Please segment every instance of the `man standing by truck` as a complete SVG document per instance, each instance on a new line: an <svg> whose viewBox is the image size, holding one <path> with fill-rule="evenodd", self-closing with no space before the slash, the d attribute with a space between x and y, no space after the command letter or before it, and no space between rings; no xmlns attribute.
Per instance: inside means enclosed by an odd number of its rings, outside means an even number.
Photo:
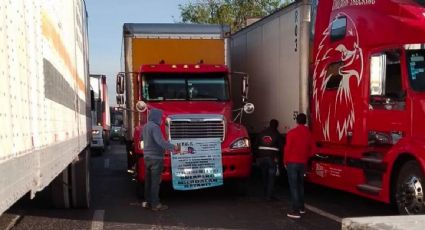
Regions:
<svg viewBox="0 0 425 230"><path fill-rule="evenodd" d="M150 208L155 211L159 211L168 209L168 206L160 203L159 196L159 192L161 180L161 174L163 170L163 165L164 151L167 150L171 151L171 150L175 149L175 146L164 139L161 132L160 127L162 120L162 111L158 109L152 109L149 114L147 123L143 129L144 154L145 174L145 201L142 205L146 208Z"/></svg>
<svg viewBox="0 0 425 230"><path fill-rule="evenodd" d="M282 140L278 130L278 121L275 119L271 119L269 125L269 126L260 133L258 137L258 150L256 162L260 168L261 172L265 198L267 200L271 200L272 198L276 173L276 170L278 166L278 155L281 150L282 144Z"/></svg>
<svg viewBox="0 0 425 230"><path fill-rule="evenodd" d="M286 138L286 142L284 150L284 165L287 170L291 201L291 210L287 214L288 217L297 219L301 217L300 214L305 214L304 199L304 180L305 168L312 151L312 138L309 129L305 126L307 117L304 113L299 113L296 118L297 126L288 132Z"/></svg>

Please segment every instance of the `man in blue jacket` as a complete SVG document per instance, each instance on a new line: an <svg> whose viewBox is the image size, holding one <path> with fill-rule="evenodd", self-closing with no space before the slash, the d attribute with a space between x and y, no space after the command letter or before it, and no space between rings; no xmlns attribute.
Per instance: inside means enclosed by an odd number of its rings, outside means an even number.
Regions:
<svg viewBox="0 0 425 230"><path fill-rule="evenodd" d="M159 211L168 209L168 206L160 203L159 196L159 192L161 180L161 174L163 170L163 166L164 150L171 150L175 149L175 146L169 142L165 140L161 132L160 127L162 120L162 111L157 109L152 109L148 116L148 123L144 126L142 135L144 144L144 152L145 174L145 201L142 205L146 208L150 208L154 211Z"/></svg>

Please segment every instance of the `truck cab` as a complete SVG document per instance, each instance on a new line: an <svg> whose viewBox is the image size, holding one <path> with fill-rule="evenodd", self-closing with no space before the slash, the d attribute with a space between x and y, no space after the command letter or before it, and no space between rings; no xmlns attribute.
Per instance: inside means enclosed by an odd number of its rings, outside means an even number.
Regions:
<svg viewBox="0 0 425 230"><path fill-rule="evenodd" d="M228 68L223 65L209 65L205 64L187 65L176 65L158 64L156 65L142 65L140 72L142 99L146 104L146 111L142 113L140 125L136 127L134 135L134 143L142 143L141 134L144 125L147 121L149 110L153 108L160 109L164 112L162 129L165 137L169 140L209 138L219 138L221 141L223 165L223 177L245 178L250 175L252 157L249 138L245 128L239 124L232 121L232 103L230 99L229 76ZM167 155L165 162L163 178L166 182L171 180L170 167L170 160ZM135 154L143 154L142 144L135 146ZM138 165L143 168L143 159L139 159ZM143 181L144 173L139 173L139 180ZM145 170L137 170L143 172Z"/></svg>
<svg viewBox="0 0 425 230"><path fill-rule="evenodd" d="M353 1L335 1L327 3L319 1L315 32L313 80L312 117L312 127L319 147L316 155L313 159L311 181L352 192L373 199L397 204L400 213L407 214L425 213L422 189L425 185L425 152L423 147L425 142L425 123L421 120L425 114L424 105L425 93L425 28L424 1L390 1L370 1L360 5Z"/></svg>

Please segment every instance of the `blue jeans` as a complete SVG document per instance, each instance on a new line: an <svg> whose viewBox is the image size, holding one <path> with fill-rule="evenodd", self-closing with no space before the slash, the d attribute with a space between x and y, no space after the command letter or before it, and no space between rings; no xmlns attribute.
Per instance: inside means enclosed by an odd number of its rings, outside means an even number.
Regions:
<svg viewBox="0 0 425 230"><path fill-rule="evenodd" d="M264 194L267 199L271 198L273 194L274 185L276 172L276 164L272 158L273 157L260 157L256 160L261 171Z"/></svg>
<svg viewBox="0 0 425 230"><path fill-rule="evenodd" d="M292 210L295 211L304 210L304 176L305 168L304 164L294 163L288 163L287 166L287 170L289 186L290 190L291 200Z"/></svg>
<svg viewBox="0 0 425 230"><path fill-rule="evenodd" d="M145 197L146 201L152 205L152 207L154 207L160 204L159 196L159 192L161 180L161 174L163 170L163 160L161 159L154 159L144 158L145 170Z"/></svg>

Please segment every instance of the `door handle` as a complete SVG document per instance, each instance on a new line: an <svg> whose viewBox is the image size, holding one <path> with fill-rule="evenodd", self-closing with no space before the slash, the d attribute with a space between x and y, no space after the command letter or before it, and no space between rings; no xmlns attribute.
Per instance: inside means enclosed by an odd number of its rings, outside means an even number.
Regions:
<svg viewBox="0 0 425 230"><path fill-rule="evenodd" d="M330 157L325 155L319 154L315 154L316 157L323 159L326 159Z"/></svg>

